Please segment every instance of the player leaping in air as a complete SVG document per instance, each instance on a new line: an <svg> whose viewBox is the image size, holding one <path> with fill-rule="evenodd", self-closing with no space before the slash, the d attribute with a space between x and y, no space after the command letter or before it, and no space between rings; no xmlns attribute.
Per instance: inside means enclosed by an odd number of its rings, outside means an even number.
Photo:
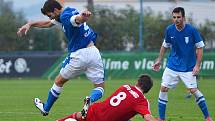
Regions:
<svg viewBox="0 0 215 121"><path fill-rule="evenodd" d="M152 117L149 106L149 103L147 99L144 95L146 93L152 88L153 84L153 82L150 76L143 74L138 79L136 85L132 86L133 85L123 85L118 88L112 95L102 102L92 104L89 108L87 113L85 117L79 112L74 113L64 118L56 120L59 121L74 121L74 119L78 121L129 121L134 115L138 114L142 115L143 118L148 121L157 121L156 119Z"/></svg>
<svg viewBox="0 0 215 121"><path fill-rule="evenodd" d="M35 27L46 28L50 27L54 25L60 25L63 29L68 41L68 54L67 58L65 58L58 76L56 77L53 85L49 91L47 100L44 104L39 98L35 98L34 102L36 107L37 107L45 117L49 112L54 103L58 98L62 90L63 85L69 80L84 72L89 80L94 84L94 88L91 93L90 98L90 102L94 102L101 98L104 92L104 69L102 60L98 49L94 46L95 40L96 42L97 34L85 23L91 15L90 11L86 10L80 13L74 8L67 7L63 8L60 3L55 0L47 0L41 10L42 13L50 18L50 20L46 21L29 22L20 28L17 33L20 36L27 33L30 27Z"/></svg>

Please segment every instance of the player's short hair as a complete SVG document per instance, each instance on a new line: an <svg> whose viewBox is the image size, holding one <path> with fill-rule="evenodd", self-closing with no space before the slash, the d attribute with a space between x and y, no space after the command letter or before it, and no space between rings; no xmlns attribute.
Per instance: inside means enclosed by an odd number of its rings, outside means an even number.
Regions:
<svg viewBox="0 0 215 121"><path fill-rule="evenodd" d="M153 85L153 81L150 76L146 74L143 74L139 76L137 85L143 90L143 93L146 93L151 89Z"/></svg>
<svg viewBox="0 0 215 121"><path fill-rule="evenodd" d="M47 0L44 4L42 8L41 7L41 11L45 16L47 13L48 12L54 12L54 10L55 8L60 10L61 8L62 10L62 6L58 1L54 0Z"/></svg>
<svg viewBox="0 0 215 121"><path fill-rule="evenodd" d="M185 11L183 7L177 7L173 9L172 14L175 13L180 13L181 11L182 17L185 17Z"/></svg>

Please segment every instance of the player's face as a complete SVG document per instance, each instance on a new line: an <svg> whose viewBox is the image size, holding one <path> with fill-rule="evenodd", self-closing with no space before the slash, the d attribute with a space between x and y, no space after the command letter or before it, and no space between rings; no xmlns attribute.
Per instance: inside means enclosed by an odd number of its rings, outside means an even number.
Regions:
<svg viewBox="0 0 215 121"><path fill-rule="evenodd" d="M50 19L55 19L55 14L52 12L47 12L46 14L49 18Z"/></svg>
<svg viewBox="0 0 215 121"><path fill-rule="evenodd" d="M59 18L59 14L58 14L54 12L47 12L46 14L49 18L49 19L53 20L52 19L58 20Z"/></svg>
<svg viewBox="0 0 215 121"><path fill-rule="evenodd" d="M182 18L182 13L180 12L178 13L172 13L173 24L174 22L176 26L183 26L183 23L185 18L183 16Z"/></svg>

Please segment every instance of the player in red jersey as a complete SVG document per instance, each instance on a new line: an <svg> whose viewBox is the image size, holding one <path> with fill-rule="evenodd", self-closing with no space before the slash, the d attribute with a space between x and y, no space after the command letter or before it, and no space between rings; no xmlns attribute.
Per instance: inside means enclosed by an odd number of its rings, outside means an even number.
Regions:
<svg viewBox="0 0 215 121"><path fill-rule="evenodd" d="M149 102L148 101L144 95L144 93L146 93L152 88L153 84L153 82L150 76L144 74L139 77L135 86L127 85L123 85L118 88L112 95L102 102L92 104L89 108L88 110L85 118L84 119L81 113L82 112L73 113L73 114L62 119L56 120L59 121L70 121L70 119L75 119L79 121L127 121L137 114L138 114L142 115L145 120L150 121L157 121L156 119L152 117L149 106Z"/></svg>

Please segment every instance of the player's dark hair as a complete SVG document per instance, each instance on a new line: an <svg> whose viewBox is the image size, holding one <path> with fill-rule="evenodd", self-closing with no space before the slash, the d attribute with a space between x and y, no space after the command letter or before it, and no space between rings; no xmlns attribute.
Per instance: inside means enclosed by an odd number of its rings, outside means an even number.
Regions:
<svg viewBox="0 0 215 121"><path fill-rule="evenodd" d="M177 7L173 9L172 13L180 13L181 11L182 17L185 17L185 11L183 7Z"/></svg>
<svg viewBox="0 0 215 121"><path fill-rule="evenodd" d="M153 85L153 81L150 76L146 74L143 74L139 76L138 80L138 84L137 84L143 91L143 93L147 93L152 87Z"/></svg>
<svg viewBox="0 0 215 121"><path fill-rule="evenodd" d="M54 10L55 8L59 10L63 7L62 6L58 1L54 0L47 0L44 4L42 8L41 7L41 11L45 16L47 13L48 12L54 12Z"/></svg>

